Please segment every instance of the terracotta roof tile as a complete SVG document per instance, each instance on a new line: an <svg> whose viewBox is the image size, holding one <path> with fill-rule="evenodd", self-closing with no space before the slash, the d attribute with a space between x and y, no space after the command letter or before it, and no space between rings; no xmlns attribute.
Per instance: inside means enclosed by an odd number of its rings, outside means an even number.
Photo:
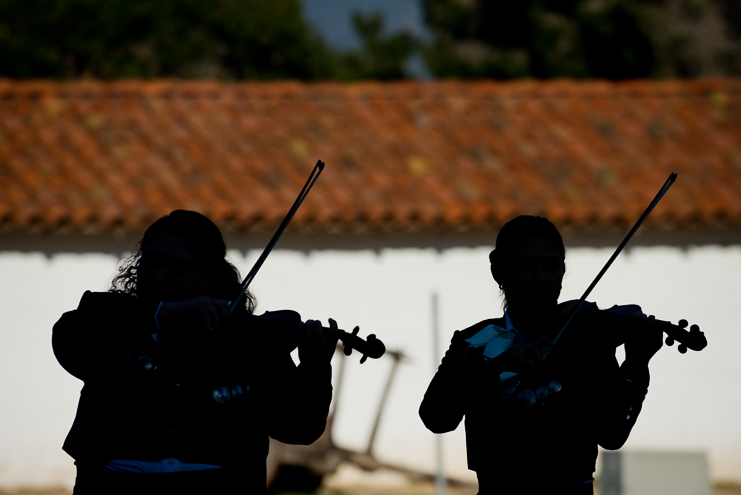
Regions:
<svg viewBox="0 0 741 495"><path fill-rule="evenodd" d="M65 226L77 231L140 230L159 216L175 208L197 209L235 230L273 230L291 204L317 158L328 166L291 228L332 232L490 229L521 212L543 214L558 223L580 228L632 224L670 172L677 171L680 179L649 221L649 225L701 224L741 227L741 80L711 79L691 81L577 82L563 79L555 81L396 83L241 83L156 81L0 82L0 224L2 231L51 230Z"/></svg>

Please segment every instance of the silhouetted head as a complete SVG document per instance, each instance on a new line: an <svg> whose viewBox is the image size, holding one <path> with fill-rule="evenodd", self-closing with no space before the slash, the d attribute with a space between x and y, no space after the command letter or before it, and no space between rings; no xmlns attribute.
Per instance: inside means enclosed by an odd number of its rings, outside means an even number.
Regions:
<svg viewBox="0 0 741 495"><path fill-rule="evenodd" d="M522 215L515 218L504 225L497 236L495 248L489 255L492 275L504 293L504 306L541 310L555 307L560 293L563 276L565 272L565 248L560 234L554 224L542 217Z"/></svg>
<svg viewBox="0 0 741 495"><path fill-rule="evenodd" d="M175 210L152 224L146 231L133 256L127 259L119 269L119 275L113 279L111 291L132 293L147 302L162 301L176 301L201 296L206 296L226 300L233 300L240 291L241 282L238 270L226 258L226 245L218 227L204 215L193 211ZM254 300L250 294L246 303L250 311L254 306Z"/></svg>

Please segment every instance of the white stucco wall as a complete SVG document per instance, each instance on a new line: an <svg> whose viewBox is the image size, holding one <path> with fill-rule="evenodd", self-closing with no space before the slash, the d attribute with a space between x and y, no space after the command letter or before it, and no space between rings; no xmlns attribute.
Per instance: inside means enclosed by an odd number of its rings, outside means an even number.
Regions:
<svg viewBox="0 0 741 495"><path fill-rule="evenodd" d="M404 351L410 359L399 371L377 439L376 452L379 459L432 471L434 439L418 419L417 409L433 371L431 340L431 292L439 293L441 328L446 346L453 331L501 313L498 292L488 272L488 247L445 249L402 249L374 251L312 251L307 254L283 250L274 251L251 286L259 300L259 310L292 308L308 319L335 318L343 329L360 325L362 336L375 332L389 348ZM643 412L625 448L696 450L707 451L712 478L741 480L741 398L736 392L741 363L736 357L741 341L735 314L741 278L741 247L703 247L694 248L636 247L621 255L590 297L604 307L624 303L640 303L646 312L674 322L683 317L701 326L711 343L704 352L681 355L673 349L664 349L652 361L652 384ZM62 312L75 308L84 290L105 290L118 261L114 256L61 254L47 258L40 253L0 252L0 415L0 486L73 484L73 462L60 448L73 419L81 383L64 372L55 361L50 344L51 327ZM364 449L390 359L359 365L354 355L349 364L335 432L336 441L349 448ZM567 270L562 299L577 299L614 249L574 248L567 253ZM471 478L465 467L465 450L462 427L445 437L446 464L451 475ZM238 251L230 253L245 274L260 251L250 251L245 259Z"/></svg>

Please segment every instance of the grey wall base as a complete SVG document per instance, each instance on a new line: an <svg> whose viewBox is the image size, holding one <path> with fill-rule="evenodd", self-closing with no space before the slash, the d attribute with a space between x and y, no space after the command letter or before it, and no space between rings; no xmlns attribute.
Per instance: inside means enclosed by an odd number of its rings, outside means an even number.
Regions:
<svg viewBox="0 0 741 495"><path fill-rule="evenodd" d="M711 487L705 454L701 452L624 451L600 451L601 465L600 484L600 495L711 495Z"/></svg>

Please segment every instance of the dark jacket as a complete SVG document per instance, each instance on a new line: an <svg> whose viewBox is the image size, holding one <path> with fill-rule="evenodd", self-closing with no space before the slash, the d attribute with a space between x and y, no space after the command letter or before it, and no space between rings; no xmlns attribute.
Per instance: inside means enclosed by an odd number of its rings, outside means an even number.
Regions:
<svg viewBox="0 0 741 495"><path fill-rule="evenodd" d="M332 393L330 365L295 366L286 347L264 343L260 319L236 312L222 333L206 339L186 328L162 331L155 328L152 308L144 308L134 297L123 294L85 292L77 310L64 314L53 328L53 347L57 359L66 370L84 382L76 418L63 447L79 464L100 465L110 459L155 461L170 457L189 463L204 463L245 470L250 478L265 479L265 460L268 452L269 436L286 443L309 444L318 438L324 430ZM265 320L275 320L288 328L297 328L301 317L295 312L269 313ZM241 386L242 396L231 394L227 402L219 403L213 396L219 387L238 392ZM158 342L151 336L157 332Z"/></svg>
<svg viewBox="0 0 741 495"><path fill-rule="evenodd" d="M523 380L523 388L535 390L556 380L562 387L560 392L548 395L545 400L529 407L518 406L513 398L502 398L500 377L483 379L483 347L473 348L465 341L490 324L506 327L503 318L482 321L464 330L455 332L448 350L426 393L420 408L420 415L427 428L438 434L454 430L465 416L466 437L469 468L492 484L547 482L570 484L590 480L595 467L598 444L607 449L619 449L626 440L640 410L648 385L648 369L631 369L627 363L621 369L616 362L614 341L594 326L598 321L578 315L551 352L539 373ZM553 327L560 328L560 321Z"/></svg>

